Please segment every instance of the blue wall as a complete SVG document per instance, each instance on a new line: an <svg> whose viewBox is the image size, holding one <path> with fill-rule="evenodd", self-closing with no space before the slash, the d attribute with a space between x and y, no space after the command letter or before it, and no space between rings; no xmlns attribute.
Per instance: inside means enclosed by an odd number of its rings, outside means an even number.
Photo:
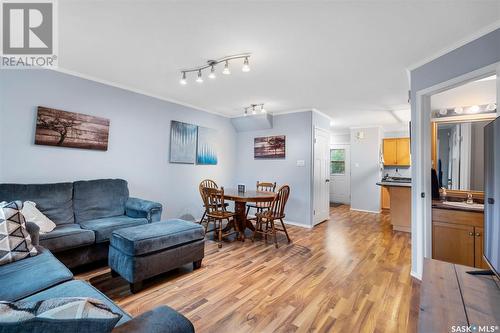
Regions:
<svg viewBox="0 0 500 333"><path fill-rule="evenodd" d="M150 97L54 71L38 70L2 70L0 76L0 180L5 182L38 183L112 177L128 179L131 195L137 196L161 202L166 208L163 217L178 217L185 214L201 217L202 206L198 191L198 183L205 178L213 178L223 186L234 187L235 170L236 134L229 119ZM110 119L109 148L107 152L34 145L34 137L37 105L103 117ZM170 120L176 120L216 129L218 146L218 166L169 164Z"/></svg>

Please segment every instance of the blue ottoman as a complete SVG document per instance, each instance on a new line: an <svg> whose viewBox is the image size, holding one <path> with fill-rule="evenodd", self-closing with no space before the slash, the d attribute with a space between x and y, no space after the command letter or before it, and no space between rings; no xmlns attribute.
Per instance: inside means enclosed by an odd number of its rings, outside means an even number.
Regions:
<svg viewBox="0 0 500 333"><path fill-rule="evenodd" d="M131 292L134 293L141 289L143 280L161 274L189 263L193 263L194 270L200 267L204 254L204 228L198 224L178 219L171 219L163 221L132 227L115 230L111 235L108 262L114 276L118 274L130 283Z"/></svg>

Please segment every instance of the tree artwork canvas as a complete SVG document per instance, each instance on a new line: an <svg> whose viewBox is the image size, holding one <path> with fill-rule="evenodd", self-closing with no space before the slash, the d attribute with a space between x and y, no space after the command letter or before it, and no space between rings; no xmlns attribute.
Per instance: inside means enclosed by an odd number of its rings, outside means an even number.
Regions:
<svg viewBox="0 0 500 333"><path fill-rule="evenodd" d="M42 145L99 150L107 151L108 146L110 120L108 119L77 113L48 108L40 106L38 107L37 116L35 138L35 144Z"/></svg>
<svg viewBox="0 0 500 333"><path fill-rule="evenodd" d="M286 137L283 135L279 136L258 137L254 139L254 159L285 159L286 143Z"/></svg>

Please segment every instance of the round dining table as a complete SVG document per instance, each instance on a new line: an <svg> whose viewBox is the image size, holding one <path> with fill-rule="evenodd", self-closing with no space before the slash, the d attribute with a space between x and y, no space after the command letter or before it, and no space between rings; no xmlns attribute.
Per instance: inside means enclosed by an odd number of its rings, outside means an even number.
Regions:
<svg viewBox="0 0 500 333"><path fill-rule="evenodd" d="M275 197L277 193L271 192L260 191L252 190L247 190L244 192L240 192L236 189L230 188L224 188L224 200L235 201L235 219L239 229L240 233L241 240L244 241L245 237L244 231L247 227L253 231L255 229L252 223L247 219L246 212L246 204L249 202L271 202Z"/></svg>

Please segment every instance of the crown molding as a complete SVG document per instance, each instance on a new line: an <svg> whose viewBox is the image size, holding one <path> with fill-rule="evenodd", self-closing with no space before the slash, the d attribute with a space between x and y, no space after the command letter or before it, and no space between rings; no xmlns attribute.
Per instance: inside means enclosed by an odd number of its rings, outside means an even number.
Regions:
<svg viewBox="0 0 500 333"><path fill-rule="evenodd" d="M102 79L60 67L56 68L50 68L49 70L65 74L87 80L113 87L128 91L156 99L190 108L199 111L205 112L226 118L230 117L227 115L210 110L186 103L173 99L166 98L158 95L152 94L142 90L134 88L121 84L111 81Z"/></svg>
<svg viewBox="0 0 500 333"><path fill-rule="evenodd" d="M407 72L410 72L438 58L469 43L479 38L500 28L500 19L474 33L469 35L455 43L443 49L431 56L425 58L411 65L406 68Z"/></svg>

